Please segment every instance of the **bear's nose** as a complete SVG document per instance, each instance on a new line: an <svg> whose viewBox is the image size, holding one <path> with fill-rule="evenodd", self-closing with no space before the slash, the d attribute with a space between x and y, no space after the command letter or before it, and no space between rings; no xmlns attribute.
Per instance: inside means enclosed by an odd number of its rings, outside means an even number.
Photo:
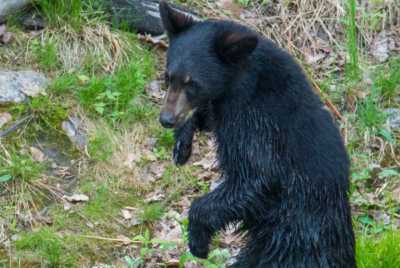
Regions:
<svg viewBox="0 0 400 268"><path fill-rule="evenodd" d="M175 117L172 113L168 112L161 112L159 122L160 120L161 125L165 128L173 128L176 122L176 118Z"/></svg>

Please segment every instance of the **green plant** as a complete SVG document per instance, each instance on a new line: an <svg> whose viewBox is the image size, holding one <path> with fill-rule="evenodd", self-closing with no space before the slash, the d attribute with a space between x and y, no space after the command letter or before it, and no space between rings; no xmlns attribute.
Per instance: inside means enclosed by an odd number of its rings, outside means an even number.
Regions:
<svg viewBox="0 0 400 268"><path fill-rule="evenodd" d="M113 149L112 144L109 137L104 133L100 132L99 131L96 135L89 140L88 151L91 158L97 161L106 161L111 157L113 153Z"/></svg>
<svg viewBox="0 0 400 268"><path fill-rule="evenodd" d="M19 181L28 182L33 181L41 177L46 168L46 163L41 163L33 160L31 156L27 154L24 154L15 150L9 151L9 158L4 157L0 155L0 183L4 182L13 181Z"/></svg>
<svg viewBox="0 0 400 268"><path fill-rule="evenodd" d="M16 241L16 247L18 251L23 251L28 250L32 251L36 255L42 257L50 266L55 267L73 267L74 259L66 249L65 249L63 241L61 237L54 233L48 228L43 228L36 232L26 233L21 236L21 238Z"/></svg>
<svg viewBox="0 0 400 268"><path fill-rule="evenodd" d="M375 74L374 85L377 89L382 97L387 100L393 99L395 97L400 94L400 58L396 58L389 61L388 65L382 67L378 69L377 73Z"/></svg>
<svg viewBox="0 0 400 268"><path fill-rule="evenodd" d="M387 231L380 235L371 235L363 234L359 236L356 243L357 247L356 254L357 252L357 263L358 267L363 268L395 268L400 267L400 232L396 231Z"/></svg>
<svg viewBox="0 0 400 268"><path fill-rule="evenodd" d="M384 122L386 117L382 110L379 106L379 95L375 87L372 87L371 94L367 96L363 102L357 105L358 109L358 113L359 119L363 127L379 129Z"/></svg>
<svg viewBox="0 0 400 268"><path fill-rule="evenodd" d="M132 111L137 112L131 106L133 100L144 93L143 89L152 71L147 65L152 65L150 58L145 56L143 61L136 60L132 60L128 66L122 68L114 74L106 75L102 77L95 77L90 78L87 84L82 86L78 92L78 97L81 104L91 112L107 119L112 122L118 122L127 117Z"/></svg>
<svg viewBox="0 0 400 268"><path fill-rule="evenodd" d="M360 74L359 65L358 55L357 38L356 15L356 4L357 6L356 0L347 0L347 9L346 26L347 48L349 56L349 62L346 66L346 73L349 78L352 79L358 80Z"/></svg>
<svg viewBox="0 0 400 268"><path fill-rule="evenodd" d="M44 40L46 41L40 42L39 40L35 39L31 42L31 46L32 52L36 61L42 69L46 70L47 71L58 68L60 64L59 61L57 51L57 47L55 43L49 39Z"/></svg>
<svg viewBox="0 0 400 268"><path fill-rule="evenodd" d="M34 5L35 3L36 8L40 11L42 15L52 27L60 27L67 24L76 29L79 29L90 21L93 20L100 20L104 18L102 10L104 1L92 0L59 0L55 1L51 0L35 0Z"/></svg>
<svg viewBox="0 0 400 268"><path fill-rule="evenodd" d="M145 205L143 209L143 210L139 216L140 220L145 223L149 223L154 222L160 220L164 213L164 210L161 204L157 203L152 204L146 205Z"/></svg>

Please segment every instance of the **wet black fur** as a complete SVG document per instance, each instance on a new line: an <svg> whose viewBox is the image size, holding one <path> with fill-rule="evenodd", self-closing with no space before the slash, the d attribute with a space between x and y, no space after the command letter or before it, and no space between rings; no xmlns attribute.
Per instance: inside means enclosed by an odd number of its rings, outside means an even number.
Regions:
<svg viewBox="0 0 400 268"><path fill-rule="evenodd" d="M213 191L197 199L192 203L189 215L189 246L192 253L199 257L207 257L212 235L232 223L241 222L247 238L247 243L232 266L236 268L262 268L267 267L308 268L355 267L354 252L354 237L348 199L349 181L349 161L338 129L318 96L314 93L301 68L290 55L265 38L245 27L232 22L218 21L192 22L186 18L183 27L181 18L162 2L160 9L164 23L168 20L167 30L170 38L170 47L168 53L167 71L172 74L169 83L179 83L181 77L188 72L192 77L193 83L185 87L192 107L199 107L195 115L176 131L177 146L174 151L174 159L179 164L184 164L190 156L191 145L194 131L211 128L216 137L218 158L224 182ZM227 38L232 34L237 38Z"/></svg>

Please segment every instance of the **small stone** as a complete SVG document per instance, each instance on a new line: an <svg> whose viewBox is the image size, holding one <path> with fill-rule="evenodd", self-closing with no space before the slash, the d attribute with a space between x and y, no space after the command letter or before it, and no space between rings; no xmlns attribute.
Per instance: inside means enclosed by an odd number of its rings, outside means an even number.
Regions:
<svg viewBox="0 0 400 268"><path fill-rule="evenodd" d="M389 108L384 110L384 112L388 115L386 123L392 129L400 130L400 109L396 108Z"/></svg>
<svg viewBox="0 0 400 268"><path fill-rule="evenodd" d="M6 124L12 120L12 117L10 113L4 112L5 113L0 113L0 128L1 128Z"/></svg>
<svg viewBox="0 0 400 268"><path fill-rule="evenodd" d="M63 198L64 199L70 202L76 203L77 202L86 202L90 199L89 198L87 195L83 194L74 194L70 196L64 195Z"/></svg>
<svg viewBox="0 0 400 268"><path fill-rule="evenodd" d="M7 32L3 34L1 42L4 44L9 44L13 39L13 34L9 32Z"/></svg>

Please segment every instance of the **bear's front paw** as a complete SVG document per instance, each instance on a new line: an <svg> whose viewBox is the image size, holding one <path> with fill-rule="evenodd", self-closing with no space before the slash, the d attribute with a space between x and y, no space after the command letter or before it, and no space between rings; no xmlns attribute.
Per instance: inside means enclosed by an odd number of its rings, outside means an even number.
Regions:
<svg viewBox="0 0 400 268"><path fill-rule="evenodd" d="M173 154L173 159L176 165L183 165L187 162L191 155L192 147L192 143L185 143L179 140L178 140L175 145L174 147Z"/></svg>
<svg viewBox="0 0 400 268"><path fill-rule="evenodd" d="M211 239L211 235L204 227L196 226L192 226L189 226L189 247L191 254L199 258L203 258L206 259L208 255L209 250L209 246Z"/></svg>

